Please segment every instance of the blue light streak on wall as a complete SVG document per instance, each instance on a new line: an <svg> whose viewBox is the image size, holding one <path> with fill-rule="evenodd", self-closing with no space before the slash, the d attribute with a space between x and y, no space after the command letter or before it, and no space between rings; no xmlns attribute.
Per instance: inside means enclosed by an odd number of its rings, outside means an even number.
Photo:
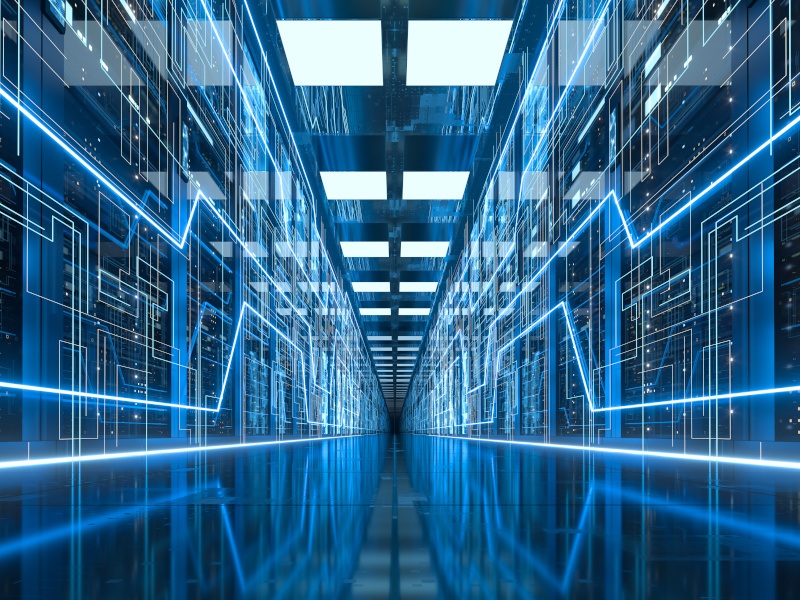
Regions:
<svg viewBox="0 0 800 600"><path fill-rule="evenodd" d="M276 53L246 4L168 1L68 5L62 22L29 5L4 5L0 111L0 330L0 441L0 460L79 456L307 436L360 434L385 430L389 419L356 316L325 244L318 208L269 64Z"/></svg>
<svg viewBox="0 0 800 600"><path fill-rule="evenodd" d="M797 221L800 210L800 115L797 111L797 26L788 6L763 0L748 7L741 3L655 2L636 5L622 2L559 4L542 49L526 57L529 68L520 89L518 110L470 221L469 239L440 294L401 418L405 430L448 435L531 436L539 442L626 445L626 437L643 448L717 456L732 454L735 440L744 456L759 456L763 443L800 441L797 322Z"/></svg>

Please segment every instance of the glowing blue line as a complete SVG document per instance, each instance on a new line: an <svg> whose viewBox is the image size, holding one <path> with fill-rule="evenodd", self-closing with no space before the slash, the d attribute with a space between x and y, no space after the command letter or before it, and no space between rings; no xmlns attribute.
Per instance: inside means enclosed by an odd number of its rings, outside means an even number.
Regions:
<svg viewBox="0 0 800 600"><path fill-rule="evenodd" d="M687 210L705 198L722 183L728 179L757 155L794 128L800 123L799 115L703 189L680 208L638 240L630 226L627 217L622 209L616 192L612 190L598 204L577 226L556 251L552 253L533 276L525 284L503 310L499 312L490 324L489 339L489 349L491 349L492 334L501 319L508 315L518 301L547 271L551 263L569 248L571 244L607 205L611 199L620 216L631 250L634 250L657 233L672 223ZM493 361L487 361L483 377L483 382L467 392L473 393L488 385L490 365L499 359L512 342L529 332L560 307L563 309L569 335L587 400L591 412L604 412L687 403L692 403L800 391L800 386L738 392L654 402L607 407L596 407L589 383L582 353L577 341L567 302L563 300L549 310L510 342L497 351ZM492 391L492 416L489 421L484 421L465 423L458 426L469 426L490 423L494 420L496 411L496 389Z"/></svg>
<svg viewBox="0 0 800 600"><path fill-rule="evenodd" d="M36 459L28 459L5 461L0 461L0 469L23 467L43 466L91 462L112 459L120 459L160 455L166 455L186 453L197 453L207 451L269 446L274 445L321 441L357 437L362 435L339 435L341 436L320 437L284 440L275 440L260 442L213 445L182 448L172 448L153 450L71 456Z"/></svg>
<svg viewBox="0 0 800 600"><path fill-rule="evenodd" d="M124 402L152 406L158 406L206 412L217 412L219 409L204 407L184 405L160 401L150 400L144 398L140 399L74 390L31 385L0 381L0 389L8 389L48 394L64 395L64 396L102 400L114 402Z"/></svg>
<svg viewBox="0 0 800 600"><path fill-rule="evenodd" d="M633 450L592 445L593 446L581 446L566 444L559 444L488 438L463 437L448 435L441 435L440 437L455 439L465 441L482 442L548 448L564 450L596 452L614 454L660 458L679 459L691 461L750 466L781 468L800 470L800 462L796 462L780 460L746 458L709 455L702 455L687 453L677 453L643 450Z"/></svg>
<svg viewBox="0 0 800 600"><path fill-rule="evenodd" d="M194 216L200 203L204 202L247 256L251 258L256 267L273 286L297 315L298 319L308 326L310 334L311 324L302 315L243 241L237 232L215 205L216 204L199 189L190 208L189 215L183 233L178 237L155 220L124 191L103 174L67 142L0 85L0 96L7 101L41 131L96 178L139 216L153 227L172 245L181 251L187 244ZM143 399L139 400L120 396L107 395L39 386L27 386L0 381L0 388L13 389L86 398L90 398L139 404L201 411L216 412L220 411L228 376L230 371L239 331L237 327L230 358L226 370L220 394L220 400L216 409ZM245 310L251 310L263 322L269 326L300 352L296 345L251 306L245 303L241 310L239 321L240 327ZM311 337L309 334L309 347L313 373L314 371L314 354L311 348ZM300 265L309 284L313 283ZM270 160L277 170L277 166L270 152ZM296 253L290 248L295 260L299 264ZM311 423L333 426L337 423ZM216 28L212 25L216 35L222 45ZM226 58L230 64L230 58L225 53Z"/></svg>

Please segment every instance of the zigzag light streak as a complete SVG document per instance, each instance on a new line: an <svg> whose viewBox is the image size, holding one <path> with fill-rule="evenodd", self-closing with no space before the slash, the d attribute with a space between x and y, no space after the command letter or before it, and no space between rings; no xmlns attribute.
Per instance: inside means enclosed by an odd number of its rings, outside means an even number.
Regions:
<svg viewBox="0 0 800 600"><path fill-rule="evenodd" d="M199 189L192 203L185 227L179 237L158 222L79 152L75 149L4 88L0 84L0 96L104 185L139 217L149 224L176 249L183 250L187 244L193 220L198 207L202 202L212 212L242 250L252 261L258 270L284 299L308 330L309 349L312 373L316 373L311 337L311 323L301 315L297 309L220 211L212 200ZM216 408L183 405L183 404L102 394L73 390L0 381L0 389L10 389L40 393L129 403L137 405L154 406L215 413L220 411L239 336L245 313L251 312L262 322L266 324L298 350L300 349L253 307L245 302L240 310L237 326ZM308 419L308 424L337 426L337 423L316 422ZM308 390L304 387L304 403L308 409ZM310 287L316 296L320 295ZM304 272L309 283L308 275ZM292 249L293 256L297 259Z"/></svg>
<svg viewBox="0 0 800 600"><path fill-rule="evenodd" d="M800 116L797 116L702 190L641 237L637 239L614 191L609 192L575 229L518 292L505 308L491 322L487 336L490 354L498 322L507 315L525 293L540 280L554 260L560 257L611 201L616 208L621 220L630 249L635 250L661 231L676 222L678 218L706 198L717 188L751 160L800 124ZM490 369L494 367L493 375L497 375L499 359L509 350L514 342L538 327L561 308L566 320L570 341L577 363L585 396L591 413L598 413L689 403L706 402L800 391L800 385L684 398L607 407L597 407L589 384L583 355L577 341L568 303L564 299L549 310L523 331L497 350L492 360L487 360L482 383L471 389L467 389L465 378L464 391L467 396L487 386L490 379ZM491 416L488 420L461 423L456 426L472 426L492 423L496 419L497 403L497 390L493 386ZM501 264L505 261L512 252L508 251ZM462 336L461 345L464 353L464 342Z"/></svg>

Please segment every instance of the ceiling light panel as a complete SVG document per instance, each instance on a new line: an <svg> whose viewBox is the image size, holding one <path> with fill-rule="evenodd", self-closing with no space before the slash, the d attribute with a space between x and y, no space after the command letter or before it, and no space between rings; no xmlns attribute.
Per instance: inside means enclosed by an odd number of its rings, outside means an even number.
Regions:
<svg viewBox="0 0 800 600"><path fill-rule="evenodd" d="M402 293L431 293L436 292L438 284L437 282L405 282L401 281L399 284L399 291Z"/></svg>
<svg viewBox="0 0 800 600"><path fill-rule="evenodd" d="M362 316L391 316L391 308L361 308L360 312Z"/></svg>
<svg viewBox="0 0 800 600"><path fill-rule="evenodd" d="M352 286L355 293L381 293L390 292L390 282L357 282L353 281Z"/></svg>
<svg viewBox="0 0 800 600"><path fill-rule="evenodd" d="M450 242L435 242L431 241L421 242L409 242L403 241L401 244L401 258L426 258L424 257L437 258L447 256ZM387 253L388 251L388 243L387 245Z"/></svg>
<svg viewBox="0 0 800 600"><path fill-rule="evenodd" d="M429 308L399 308L399 316L427 316L431 313ZM399 350L412 351L416 352L416 349L411 350L407 349L397 349Z"/></svg>
<svg viewBox="0 0 800 600"><path fill-rule="evenodd" d="M385 258L389 257L389 243L372 241L368 242L346 242L342 241L341 246L343 255L347 258Z"/></svg>
<svg viewBox="0 0 800 600"><path fill-rule="evenodd" d="M422 340L422 336L398 336L398 341L420 341Z"/></svg>
<svg viewBox="0 0 800 600"><path fill-rule="evenodd" d="M511 20L410 20L408 27L407 85L412 86L495 86L512 25Z"/></svg>
<svg viewBox="0 0 800 600"><path fill-rule="evenodd" d="M392 340L392 336L367 336L368 340L373 341L390 341Z"/></svg>
<svg viewBox="0 0 800 600"><path fill-rule="evenodd" d="M405 171L403 175L403 200L460 200L463 196L470 171Z"/></svg>
<svg viewBox="0 0 800 600"><path fill-rule="evenodd" d="M381 21L375 20L278 20L277 25L287 58L294 83L299 86L383 86L383 59L381 29Z"/></svg>
<svg viewBox="0 0 800 600"><path fill-rule="evenodd" d="M327 198L331 200L387 200L387 180L385 172L358 171L324 171L320 173Z"/></svg>

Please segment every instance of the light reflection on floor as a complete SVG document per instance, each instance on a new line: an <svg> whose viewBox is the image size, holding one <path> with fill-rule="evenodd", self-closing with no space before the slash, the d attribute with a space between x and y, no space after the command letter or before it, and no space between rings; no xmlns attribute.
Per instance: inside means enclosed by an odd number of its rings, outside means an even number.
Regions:
<svg viewBox="0 0 800 600"><path fill-rule="evenodd" d="M411 436L385 436L313 442L290 446L77 465L6 471L0 481L0 597L7 598L571 598L739 598L800 597L800 478L788 471L600 455Z"/></svg>

